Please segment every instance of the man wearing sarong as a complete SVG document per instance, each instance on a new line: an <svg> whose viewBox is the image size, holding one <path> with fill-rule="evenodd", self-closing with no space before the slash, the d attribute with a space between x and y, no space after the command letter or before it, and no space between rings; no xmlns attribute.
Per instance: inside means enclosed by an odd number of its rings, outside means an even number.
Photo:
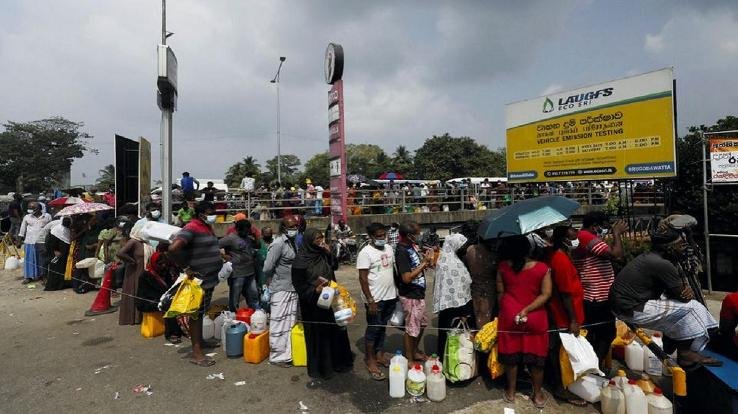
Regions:
<svg viewBox="0 0 738 414"><path fill-rule="evenodd" d="M663 332L666 353L674 352L669 347L676 347L678 354L677 363L687 371L703 366L721 366L722 362L700 354L710 339L708 331L718 328L718 324L706 307L694 299L694 293L676 265L686 253L687 243L684 233L670 227L661 227L650 234L652 247L650 252L643 253L630 262L618 275L610 291L609 296L613 311L618 318L629 324Z"/></svg>

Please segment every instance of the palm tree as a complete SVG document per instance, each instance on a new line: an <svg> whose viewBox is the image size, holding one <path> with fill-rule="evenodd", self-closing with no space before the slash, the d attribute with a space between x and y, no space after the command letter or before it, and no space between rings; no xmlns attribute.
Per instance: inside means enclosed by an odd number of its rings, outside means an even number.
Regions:
<svg viewBox="0 0 738 414"><path fill-rule="evenodd" d="M402 173L408 175L412 169L413 163L413 158L410 152L404 145L399 145L392 157L392 169L396 172Z"/></svg>
<svg viewBox="0 0 738 414"><path fill-rule="evenodd" d="M226 184L230 187L239 187L243 178L246 177L252 177L258 179L261 167L253 156L246 156L243 160L232 165L226 172L225 179Z"/></svg>
<svg viewBox="0 0 738 414"><path fill-rule="evenodd" d="M99 171L99 176L96 180L97 186L104 190L106 190L115 186L115 180L116 176L115 165L109 164Z"/></svg>

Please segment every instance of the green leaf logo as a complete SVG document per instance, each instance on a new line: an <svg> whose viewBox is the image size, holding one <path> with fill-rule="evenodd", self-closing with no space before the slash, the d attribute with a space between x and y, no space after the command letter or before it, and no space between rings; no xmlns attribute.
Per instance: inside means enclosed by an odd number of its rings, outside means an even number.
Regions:
<svg viewBox="0 0 738 414"><path fill-rule="evenodd" d="M546 98L543 105L543 112L546 113L552 112L554 110L554 106L552 101L547 97Z"/></svg>

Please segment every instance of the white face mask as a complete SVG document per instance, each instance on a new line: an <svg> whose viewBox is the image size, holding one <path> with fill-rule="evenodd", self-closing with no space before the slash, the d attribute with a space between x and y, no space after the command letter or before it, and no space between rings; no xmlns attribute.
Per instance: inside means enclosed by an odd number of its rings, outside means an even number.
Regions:
<svg viewBox="0 0 738 414"><path fill-rule="evenodd" d="M207 215L206 217L206 221L211 224L214 223L215 223L217 215Z"/></svg>
<svg viewBox="0 0 738 414"><path fill-rule="evenodd" d="M288 238L293 238L298 234L298 230L294 229L289 229L291 230L287 230L286 233Z"/></svg>
<svg viewBox="0 0 738 414"><path fill-rule="evenodd" d="M33 214L34 212L34 210L32 209L27 209L27 213L29 214Z"/></svg>
<svg viewBox="0 0 738 414"><path fill-rule="evenodd" d="M373 240L373 242L374 246L381 249L382 247L383 249L387 242L387 240L385 239L380 239L376 240Z"/></svg>
<svg viewBox="0 0 738 414"><path fill-rule="evenodd" d="M152 218L157 219L161 216L161 211L157 210L152 210L151 213Z"/></svg>
<svg viewBox="0 0 738 414"><path fill-rule="evenodd" d="M553 229L546 229L545 232L546 237L549 239L551 239L553 235Z"/></svg>
<svg viewBox="0 0 738 414"><path fill-rule="evenodd" d="M574 240L570 240L570 245L573 250L579 246L579 240L577 239L572 239Z"/></svg>
<svg viewBox="0 0 738 414"><path fill-rule="evenodd" d="M609 230L603 228L598 231L598 233L600 236L604 236L608 234Z"/></svg>

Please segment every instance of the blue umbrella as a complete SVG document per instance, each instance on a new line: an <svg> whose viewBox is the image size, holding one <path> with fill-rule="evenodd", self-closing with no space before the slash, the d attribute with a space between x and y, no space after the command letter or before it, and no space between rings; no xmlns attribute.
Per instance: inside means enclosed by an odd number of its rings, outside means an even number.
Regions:
<svg viewBox="0 0 738 414"><path fill-rule="evenodd" d="M478 230L478 235L484 239L498 238L526 234L545 227L553 225L566 220L579 208L580 204L573 200L559 196L543 196L535 198L524 200L490 213L480 224Z"/></svg>

